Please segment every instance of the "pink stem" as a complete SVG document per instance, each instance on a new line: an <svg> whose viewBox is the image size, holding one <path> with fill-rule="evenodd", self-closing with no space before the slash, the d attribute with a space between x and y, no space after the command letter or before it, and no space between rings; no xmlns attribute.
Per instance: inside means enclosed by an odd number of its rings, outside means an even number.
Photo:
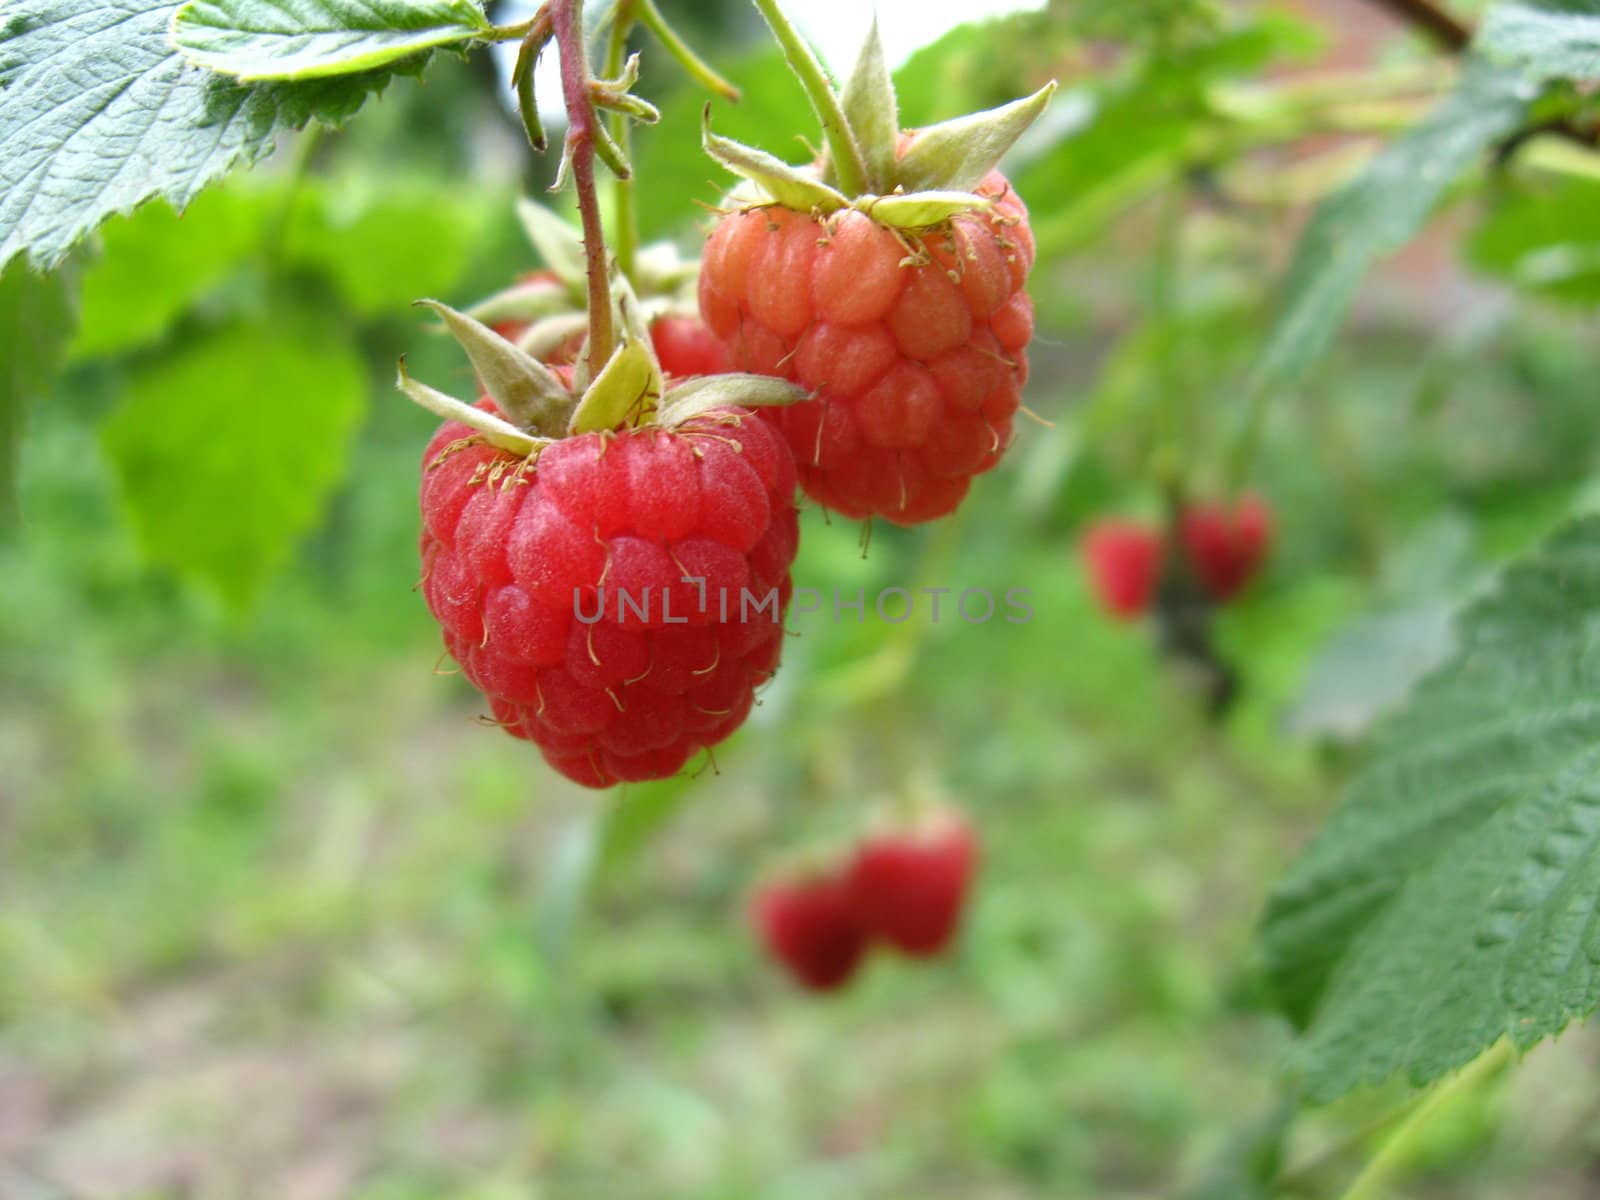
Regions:
<svg viewBox="0 0 1600 1200"><path fill-rule="evenodd" d="M548 8L559 53L563 93L568 119L565 148L576 188L586 254L589 316L589 366L591 379L599 374L612 354L615 338L612 316L608 255L603 233L595 171L595 143L598 118L591 98L590 75L583 37L582 0L549 0Z"/></svg>

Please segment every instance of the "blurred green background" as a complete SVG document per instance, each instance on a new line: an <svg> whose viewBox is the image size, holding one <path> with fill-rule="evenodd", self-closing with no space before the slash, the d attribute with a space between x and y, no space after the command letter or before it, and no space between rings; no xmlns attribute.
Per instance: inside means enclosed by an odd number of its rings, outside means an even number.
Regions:
<svg viewBox="0 0 1600 1200"><path fill-rule="evenodd" d="M526 746L477 723L484 706L447 665L415 585L418 457L432 422L391 391L395 359L445 389L471 386L465 362L406 305L419 295L469 302L531 267L511 199L548 178L523 150L486 61L443 57L336 134L290 139L270 165L205 194L180 221L161 204L114 222L72 268L81 316L53 393L29 416L19 506L0 553L0 1197L933 1198L1337 1195L1406 1091L1375 1089L1295 1121L1281 1163L1251 1162L1282 1120L1288 1031L1261 1001L1251 937L1266 889L1331 805L1351 740L1443 651L1448 613L1488 570L1592 498L1596 276L1528 277L1526 257L1595 213L1596 182L1508 166L1486 178L1371 282L1342 345L1301 391L1276 398L1252 484L1274 503L1281 531L1269 572L1215 631L1242 691L1225 721L1208 721L1192 678L1159 660L1147 630L1108 623L1087 596L1074 545L1083 523L1106 511L1155 515L1154 434L1175 412L1198 487L1213 486L1291 231L1352 156L1448 83L1424 46L1356 0L1226 7L1147 0L1103 11L1063 6L949 34L900 71L907 125L1004 100L1055 74L1066 88L1014 164L1044 249L1033 286L1041 317L1027 404L1039 415L955 519L932 528L872 532L808 511L795 583L825 592L900 586L1031 590L1030 624L795 618L783 669L750 723L698 777L596 796L561 782ZM871 805L914 788L941 793L973 814L987 845L982 883L957 953L928 967L876 958L848 993L822 1002L794 991L759 955L741 915L750 882L783 852L849 837ZM1580 1029L1449 1103L1410 1144L1396 1194L1435 1198L1600 1196L1596 1042ZM692 248L720 177L695 148L701 98L649 44L644 85L667 119L637 138L646 231ZM811 123L799 92L730 4L702 6L698 43L748 91L717 128L787 153ZM1270 132L1243 115L1252 91L1357 69L1400 81L1354 138L1327 134L1326 107Z"/></svg>

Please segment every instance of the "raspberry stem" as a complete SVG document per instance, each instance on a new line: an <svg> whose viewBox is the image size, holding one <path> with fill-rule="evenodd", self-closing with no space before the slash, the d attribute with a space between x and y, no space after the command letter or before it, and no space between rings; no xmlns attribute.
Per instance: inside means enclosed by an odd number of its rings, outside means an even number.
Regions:
<svg viewBox="0 0 1600 1200"><path fill-rule="evenodd" d="M814 52L790 22L775 0L752 0L782 47L787 62L799 80L821 124L835 181L840 191L853 198L869 192L869 176L863 156L846 119L839 96Z"/></svg>
<svg viewBox="0 0 1600 1200"><path fill-rule="evenodd" d="M598 376L611 356L615 343L608 259L596 186L595 157L599 128L590 85L591 81L583 35L583 0L551 0L548 7L559 53L562 85L568 123L564 149L572 172L582 224L588 283L589 334L588 365L591 377Z"/></svg>
<svg viewBox="0 0 1600 1200"><path fill-rule="evenodd" d="M631 177L616 179L613 186L615 253L618 268L625 277L633 282L639 235L635 183ZM619 0L609 34L603 75L609 79L616 79L622 73L629 35L638 16L635 0ZM619 111L609 114L610 132L625 162L631 160L631 127L628 117Z"/></svg>

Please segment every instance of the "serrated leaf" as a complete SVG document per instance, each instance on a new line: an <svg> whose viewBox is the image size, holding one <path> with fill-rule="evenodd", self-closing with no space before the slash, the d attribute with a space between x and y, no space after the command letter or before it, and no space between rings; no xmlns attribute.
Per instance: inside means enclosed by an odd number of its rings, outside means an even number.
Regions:
<svg viewBox="0 0 1600 1200"><path fill-rule="evenodd" d="M248 81L299 80L349 74L383 66L425 50L466 41L486 33L491 26L473 0L190 0L178 9L172 21L172 41L192 64Z"/></svg>
<svg viewBox="0 0 1600 1200"><path fill-rule="evenodd" d="M877 21L874 15L868 35L841 97L841 105L852 135L859 145L877 191L887 191L894 175L900 131L895 89L885 58Z"/></svg>
<svg viewBox="0 0 1600 1200"><path fill-rule="evenodd" d="M1471 61L1456 91L1415 127L1385 147L1356 178L1322 202L1298 242L1288 274L1279 315L1256 367L1257 386L1288 381L1328 349L1368 269L1377 258L1399 249L1418 232L1445 191L1478 162L1487 150L1519 129L1539 88L1521 73Z"/></svg>
<svg viewBox="0 0 1600 1200"><path fill-rule="evenodd" d="M908 191L973 191L1045 109L1057 86L1053 81L1030 96L997 108L947 121L919 131L897 163L893 181Z"/></svg>
<svg viewBox="0 0 1600 1200"><path fill-rule="evenodd" d="M1542 190L1516 193L1504 199L1471 236L1466 246L1468 260L1479 270L1505 279L1517 286L1565 302L1588 306L1600 305L1600 181L1566 178Z"/></svg>
<svg viewBox="0 0 1600 1200"><path fill-rule="evenodd" d="M286 559L296 539L313 526L344 471L350 440L365 408L367 376L362 359L344 342L310 327L237 325L198 341L133 373L125 400L106 425L103 437L131 522L148 557L216 590L234 609L246 608L274 569Z"/></svg>
<svg viewBox="0 0 1600 1200"><path fill-rule="evenodd" d="M13 0L0 11L0 239L0 266L25 249L39 266L54 266L75 243L112 214L129 211L152 196L163 196L182 209L204 185L237 164L254 162L272 149L277 130L300 127L313 118L338 124L391 76L383 70L333 80L249 86L188 67L168 42L168 27L179 4L154 0Z"/></svg>
<svg viewBox="0 0 1600 1200"><path fill-rule="evenodd" d="M60 273L42 277L29 270L24 262L15 261L0 274L0 528L15 520L18 455L28 405L47 389L59 365L75 321L74 298L68 280Z"/></svg>
<svg viewBox="0 0 1600 1200"><path fill-rule="evenodd" d="M1272 979L1290 1015L1305 1023L1303 1068L1308 1097L1320 1102L1397 1072L1422 1085L1463 1064L1503 1037L1525 1048L1600 1006L1600 517L1575 522L1502 576L1494 592L1468 608L1458 623L1458 652L1374 735L1365 766L1353 777L1340 807L1272 894L1263 933Z"/></svg>
<svg viewBox="0 0 1600 1200"><path fill-rule="evenodd" d="M1476 49L1488 59L1514 66L1545 79L1589 80L1600 76L1600 0L1502 0L1488 10L1475 41Z"/></svg>
<svg viewBox="0 0 1600 1200"><path fill-rule="evenodd" d="M147 205L129 217L111 222L103 229L101 254L84 271L81 289L81 323L69 351L74 358L116 354L156 341L187 308L221 281L259 242L268 195L221 188L197 198L181 216L166 202Z"/></svg>

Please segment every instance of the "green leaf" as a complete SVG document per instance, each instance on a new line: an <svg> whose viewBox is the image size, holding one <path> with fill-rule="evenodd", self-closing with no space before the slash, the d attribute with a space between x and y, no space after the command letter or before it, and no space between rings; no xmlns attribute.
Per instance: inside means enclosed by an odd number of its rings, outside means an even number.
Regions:
<svg viewBox="0 0 1600 1200"><path fill-rule="evenodd" d="M420 181L385 178L379 185L356 177L303 183L283 252L288 259L326 274L352 309L366 318L396 315L418 297L450 293L460 281L492 207L455 189Z"/></svg>
<svg viewBox="0 0 1600 1200"><path fill-rule="evenodd" d="M1525 1048L1600 1006L1600 517L1575 522L1502 576L1494 592L1469 607L1458 623L1458 650L1373 737L1367 758L1329 822L1275 889L1263 927L1271 977L1288 1013L1308 1025L1303 1042L1306 1094L1319 1102L1401 1071L1420 1086L1469 1061L1504 1036Z"/></svg>
<svg viewBox="0 0 1600 1200"><path fill-rule="evenodd" d="M172 26L172 42L194 64L248 81L305 79L353 73L379 67L427 49L462 42L485 34L491 28L478 5L469 0L190 0L177 10Z"/></svg>
<svg viewBox="0 0 1600 1200"><path fill-rule="evenodd" d="M25 249L43 267L53 266L77 242L110 215L129 211L152 196L163 196L181 209L209 182L237 164L253 162L272 150L277 130L300 127L313 118L334 124L345 119L390 78L385 70L330 81L252 86L190 68L168 43L167 32L178 3L152 0L11 0L0 14L0 266Z"/></svg>
<svg viewBox="0 0 1600 1200"><path fill-rule="evenodd" d="M1565 178L1542 190L1517 192L1505 198L1477 229L1467 244L1467 259L1482 272L1506 279L1520 288L1565 302L1587 306L1600 305L1600 180Z"/></svg>
<svg viewBox="0 0 1600 1200"><path fill-rule="evenodd" d="M605 809L599 833L598 870L603 875L615 871L637 854L685 805L694 794L696 780L684 773L670 779L626 786L610 799Z"/></svg>
<svg viewBox="0 0 1600 1200"><path fill-rule="evenodd" d="M75 309L71 286L61 273L39 277L18 260L0 274L0 525L12 523L16 516L16 489L19 446L28 404L47 389L59 365L75 320Z"/></svg>
<svg viewBox="0 0 1600 1200"><path fill-rule="evenodd" d="M134 373L126 400L107 423L103 436L132 523L148 556L215 589L236 610L247 606L271 572L285 560L295 540L313 526L343 472L352 435L365 407L367 380L362 359L344 342L310 326L237 325L201 340Z"/></svg>
<svg viewBox="0 0 1600 1200"><path fill-rule="evenodd" d="M1544 79L1589 80L1600 76L1600 0L1503 0L1488 11L1474 43L1479 52L1493 61L1512 65Z"/></svg>
<svg viewBox="0 0 1600 1200"><path fill-rule="evenodd" d="M1470 61L1457 90L1414 128L1384 148L1360 175L1324 201L1301 236L1292 261L1278 318L1256 367L1257 386L1287 381L1305 369L1330 346L1367 270L1378 257L1398 250L1418 232L1445 191L1480 160L1486 150L1519 129L1539 88L1522 74Z"/></svg>
<svg viewBox="0 0 1600 1200"><path fill-rule="evenodd" d="M222 188L199 197L181 216L165 203L150 204L129 217L109 223L101 234L102 254L84 272L81 299L81 322L69 352L76 358L113 354L142 346L159 338L198 298L218 284L259 242L266 195Z"/></svg>

